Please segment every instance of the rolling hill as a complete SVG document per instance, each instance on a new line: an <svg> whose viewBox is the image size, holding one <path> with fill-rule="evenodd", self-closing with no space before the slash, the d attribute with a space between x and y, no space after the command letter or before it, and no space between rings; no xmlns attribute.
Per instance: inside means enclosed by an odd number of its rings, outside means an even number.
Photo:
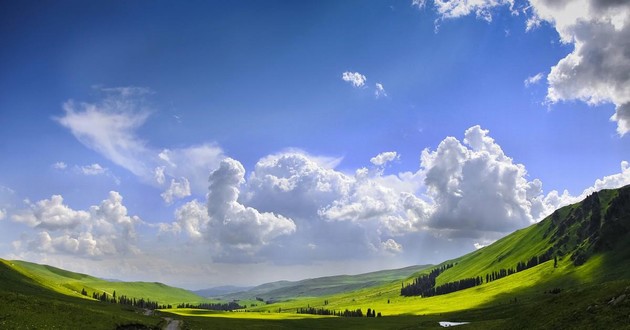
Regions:
<svg viewBox="0 0 630 330"><path fill-rule="evenodd" d="M225 300L234 300L247 299L252 300L258 297L267 300L273 301L303 297L319 297L344 292L357 290L376 286L406 278L415 273L430 266L428 265L420 265L418 266L412 266L399 269L385 270L355 275L340 275L301 280L302 281L278 281L257 286L246 291L229 294L219 297Z"/></svg>
<svg viewBox="0 0 630 330"><path fill-rule="evenodd" d="M130 298L134 298L139 299L143 298L158 302L160 304L176 304L184 302L195 303L204 302L208 302L208 300L186 290L165 285L165 284L154 282L133 282L109 281L97 278L86 274L76 273L50 266L16 260L3 262L10 264L14 270L31 279L40 285L54 291L71 296L84 297L81 293L84 288L90 298L95 291L98 294L106 293L111 296L115 291L118 296L124 295Z"/></svg>
<svg viewBox="0 0 630 330"><path fill-rule="evenodd" d="M5 329L76 329L88 327L92 329L159 329L164 322L160 317L148 316L131 307L112 304L103 303L74 294L67 290L59 288L55 290L51 287L58 286L53 282L42 282L42 278L33 278L24 274L22 269L14 262L0 260L0 328ZM71 273L66 275L76 276Z"/></svg>

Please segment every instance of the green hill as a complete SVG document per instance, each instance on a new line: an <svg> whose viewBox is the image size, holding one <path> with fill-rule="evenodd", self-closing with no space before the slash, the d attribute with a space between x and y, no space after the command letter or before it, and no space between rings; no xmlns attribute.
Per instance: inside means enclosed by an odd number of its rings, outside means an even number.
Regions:
<svg viewBox="0 0 630 330"><path fill-rule="evenodd" d="M119 297L124 295L130 298L147 299L166 305L170 304L174 305L184 302L193 303L208 302L210 301L186 290L165 285L165 284L153 282L122 282L118 281L114 282L101 279L84 274L76 273L50 266L37 264L23 261L14 260L10 262L15 270L32 279L40 285L60 293L73 296L82 297L81 292L85 289L90 298L94 292L100 295L104 292L111 296L115 291Z"/></svg>
<svg viewBox="0 0 630 330"><path fill-rule="evenodd" d="M280 281L264 284L243 292L225 295L219 298L226 300L241 299L247 299L252 300L257 297L272 301L297 298L298 297L317 297L372 287L403 279L417 272L431 266L427 265L421 265L419 266L412 266L399 269L385 270L355 275L346 275L330 276L303 280L294 282L290 281Z"/></svg>
<svg viewBox="0 0 630 330"><path fill-rule="evenodd" d="M158 329L163 322L161 318L143 315L141 311L129 307L113 304L103 303L89 299L85 299L80 296L70 296L51 289L54 284L44 285L38 280L24 275L15 262L0 260L0 328L5 329L78 329L82 328L99 329L112 329L130 327L137 329ZM54 268L54 272L61 271Z"/></svg>

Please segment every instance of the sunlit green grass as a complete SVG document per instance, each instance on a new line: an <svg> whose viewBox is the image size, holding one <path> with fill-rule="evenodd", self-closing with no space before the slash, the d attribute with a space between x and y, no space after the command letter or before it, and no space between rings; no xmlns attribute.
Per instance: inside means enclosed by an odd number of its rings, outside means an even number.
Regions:
<svg viewBox="0 0 630 330"><path fill-rule="evenodd" d="M88 297L91 297L93 292L101 293L105 292L111 295L116 292L117 296L125 295L130 298L141 298L148 299L164 304L176 305L180 303L188 303L215 302L215 300L209 300L198 296L186 290L165 285L160 283L148 282L116 282L108 281L83 274L72 272L49 266L15 260L17 261L9 261L13 268L26 276L31 278L42 285L60 293L78 297L82 297L81 292L84 288L88 293Z"/></svg>
<svg viewBox="0 0 630 330"><path fill-rule="evenodd" d="M97 329L115 329L118 325L138 324L158 328L163 321L157 317L143 315L142 311L119 305L99 302L94 300L82 299L78 296L68 295L53 290L30 277L25 276L16 270L15 262L0 261L0 329L80 329L84 328ZM58 290L64 292L68 290Z"/></svg>

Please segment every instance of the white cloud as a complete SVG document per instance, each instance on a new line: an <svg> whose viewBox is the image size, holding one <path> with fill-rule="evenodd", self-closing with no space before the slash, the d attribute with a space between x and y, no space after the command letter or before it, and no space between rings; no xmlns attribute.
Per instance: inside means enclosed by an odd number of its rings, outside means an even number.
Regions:
<svg viewBox="0 0 630 330"><path fill-rule="evenodd" d="M403 250L403 246L392 239L388 239L387 241L383 242L381 242L382 248L385 251L393 253L401 253Z"/></svg>
<svg viewBox="0 0 630 330"><path fill-rule="evenodd" d="M164 184L165 180L165 176L164 172L165 166L159 166L154 169L154 177L157 183L161 185Z"/></svg>
<svg viewBox="0 0 630 330"><path fill-rule="evenodd" d="M349 72L347 71L342 74L342 79L347 82L351 83L354 87L362 87L364 86L367 79L366 76L363 75L358 72Z"/></svg>
<svg viewBox="0 0 630 330"><path fill-rule="evenodd" d="M496 7L508 5L512 8L514 4L514 0L433 0L434 7L440 16L440 19L449 19L462 17L474 13L479 18L491 22L492 20L492 10ZM412 5L421 9L426 6L426 0L413 0Z"/></svg>
<svg viewBox="0 0 630 330"><path fill-rule="evenodd" d="M240 193L239 186L244 183L245 170L239 162L229 158L225 158L217 169L210 176L210 180L208 199L208 214L210 218L211 231L219 237L224 246L238 250L246 251L254 249L266 244L276 237L293 233L296 229L295 223L290 219L283 216L268 212L260 212L253 208L245 206L237 201Z"/></svg>
<svg viewBox="0 0 630 330"><path fill-rule="evenodd" d="M486 246L485 244L480 244L482 243L475 242L474 245L475 249L480 249Z"/></svg>
<svg viewBox="0 0 630 330"><path fill-rule="evenodd" d="M161 194L161 198L162 197L166 203L171 204L175 198L180 199L191 195L190 185L188 180L183 177L178 181L172 178L169 188Z"/></svg>
<svg viewBox="0 0 630 330"><path fill-rule="evenodd" d="M164 149L158 153L158 164L163 168L162 173L174 178L186 178L190 183L191 192L196 194L203 195L207 192L207 177L210 172L218 167L221 160L225 157L221 148L217 145L213 143L207 143L203 144L182 148L168 149ZM153 179L161 179L155 169Z"/></svg>
<svg viewBox="0 0 630 330"><path fill-rule="evenodd" d="M384 86L380 83L376 83L375 86L375 91L374 93L376 98L387 97L388 95L384 88Z"/></svg>
<svg viewBox="0 0 630 330"><path fill-rule="evenodd" d="M137 135L137 131L145 122L149 116L150 112L144 104L143 96L151 92L147 89L134 87L125 87L121 88L100 88L107 95L101 100L94 103L77 103L71 100L64 104L64 116L54 119L67 129L82 143L89 148L99 153L114 163L128 170L139 177L145 182L153 185L157 184L161 186L167 182L167 178L185 178L190 182L191 192L199 194L204 194L206 190L206 177L210 170L216 169L220 161L224 157L222 149L214 143L205 143L188 147L169 149L157 149L151 147ZM82 168L84 173L97 171L97 168Z"/></svg>
<svg viewBox="0 0 630 330"><path fill-rule="evenodd" d="M453 230L452 234L470 237L484 236L484 232L499 232L506 233L519 228L525 227L541 217L544 210L542 206L542 185L539 180L527 181L525 165L513 163L512 159L506 156L498 144L488 135L488 131L475 126L465 131L464 145L452 137L446 137L434 152L427 149L422 152L421 163L426 175L425 180L428 193L435 204L435 210L430 219L429 226L438 229Z"/></svg>
<svg viewBox="0 0 630 330"><path fill-rule="evenodd" d="M63 204L63 198L58 195L54 195L49 199L42 200L33 204L29 204L29 208L11 216L13 221L25 224L34 229L36 233L34 238L26 236L20 241L16 242L15 246L37 252L64 254L86 257L99 257L139 252L134 244L136 237L135 226L142 221L136 216L128 216L126 207L122 203L122 196L117 192L111 191L107 199L102 201L99 205L91 206L88 211L74 210Z"/></svg>
<svg viewBox="0 0 630 330"><path fill-rule="evenodd" d="M613 189L625 186L630 184L630 167L628 161L622 161L620 165L621 172L606 176L600 179L597 179L591 187L584 189L580 195L573 196L566 190L561 194L557 191L551 191L545 198L546 212L551 213L556 209L566 205L579 202L594 192L606 189Z"/></svg>
<svg viewBox="0 0 630 330"><path fill-rule="evenodd" d="M426 217L425 203L406 191L397 190L401 187L408 188L408 185L400 184L394 179L384 179L379 171L370 173L367 169L358 169L353 177L335 170L322 167L307 155L293 152L272 155L259 160L246 185L246 200L257 208L276 212L290 216L298 224L297 241L314 240L314 244L323 249L330 248L334 245L345 244L348 254L382 250L381 237L388 235L396 235L415 230L414 225ZM388 160L396 158L396 154L385 153L376 157L376 163L385 164ZM342 242L335 241L327 233L331 230L336 232L346 241ZM322 230L322 236L313 236L315 229ZM310 232L303 232L300 228L312 228ZM409 176L412 180L416 180L414 176ZM386 186L391 183L391 187Z"/></svg>
<svg viewBox="0 0 630 330"><path fill-rule="evenodd" d="M543 77L543 73L537 73L536 75L529 77L524 80L524 83L525 87L528 87L536 84L540 82L540 81Z"/></svg>
<svg viewBox="0 0 630 330"><path fill-rule="evenodd" d="M210 218L208 215L208 210L206 204L201 203L196 200L191 201L176 210L175 215L176 221L173 226L175 232L185 231L191 238L195 240L203 238L204 235L209 235L208 226L210 222Z"/></svg>
<svg viewBox="0 0 630 330"><path fill-rule="evenodd" d="M107 169L102 167L100 164L95 163L93 164L79 167L80 172L85 175L100 175L104 174L108 171Z"/></svg>
<svg viewBox="0 0 630 330"><path fill-rule="evenodd" d="M23 223L31 227L36 227L48 230L71 229L77 226L82 222L89 218L89 213L84 211L76 211L63 204L63 197L59 195L54 195L49 199L42 200L33 204L29 204L29 210L24 211L13 215L12 219L17 222Z"/></svg>
<svg viewBox="0 0 630 330"><path fill-rule="evenodd" d="M6 218L6 210L4 209L0 209L0 220L2 220Z"/></svg>
<svg viewBox="0 0 630 330"><path fill-rule="evenodd" d="M391 161L399 159L399 155L394 151L390 151L392 152L385 152L381 153L374 157L370 159L371 163L377 166L382 166Z"/></svg>
<svg viewBox="0 0 630 330"><path fill-rule="evenodd" d="M67 164L63 162L59 161L61 162L57 162L51 165L52 168L55 169L59 170L63 170L67 168Z"/></svg>
<svg viewBox="0 0 630 330"><path fill-rule="evenodd" d="M119 95L109 95L97 104L83 103L77 103L71 100L63 104L65 115L56 119L61 125L69 129L74 136L87 147L100 153L115 163L127 169L138 176L147 177L147 168L141 159L147 156L146 144L135 135L135 130L145 122L149 114L132 95L126 94Z"/></svg>

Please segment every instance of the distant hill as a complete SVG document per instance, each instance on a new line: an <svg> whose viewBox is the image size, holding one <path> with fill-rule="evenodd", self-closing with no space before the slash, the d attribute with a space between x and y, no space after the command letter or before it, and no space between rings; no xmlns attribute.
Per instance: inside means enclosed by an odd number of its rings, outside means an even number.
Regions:
<svg viewBox="0 0 630 330"><path fill-rule="evenodd" d="M343 292L357 290L376 286L400 280L408 277L412 274L431 266L429 265L419 265L391 270L385 270L355 275L340 275L301 280L302 281L280 281L263 284L242 292L233 293L221 296L223 300L244 299L250 299L261 298L267 301L274 301L299 297L318 297Z"/></svg>
<svg viewBox="0 0 630 330"><path fill-rule="evenodd" d="M245 291L250 289L253 287L231 286L221 286L205 289L200 290L192 291L193 293L202 297L210 298L215 297L221 296L233 293Z"/></svg>

